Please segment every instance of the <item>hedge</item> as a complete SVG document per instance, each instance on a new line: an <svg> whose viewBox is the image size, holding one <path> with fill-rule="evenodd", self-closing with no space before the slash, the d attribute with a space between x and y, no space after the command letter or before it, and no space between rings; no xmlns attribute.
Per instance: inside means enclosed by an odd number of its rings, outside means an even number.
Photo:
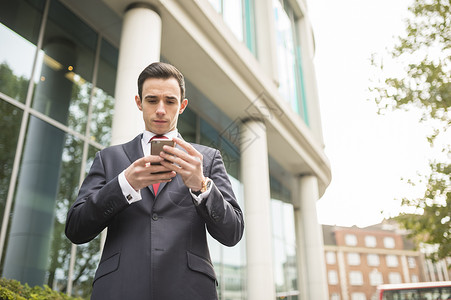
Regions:
<svg viewBox="0 0 451 300"><path fill-rule="evenodd" d="M71 297L63 293L51 290L47 285L42 286L29 287L28 284L22 285L19 281L11 279L0 278L0 300L25 300L29 299L34 300L82 300L82 298L77 298Z"/></svg>

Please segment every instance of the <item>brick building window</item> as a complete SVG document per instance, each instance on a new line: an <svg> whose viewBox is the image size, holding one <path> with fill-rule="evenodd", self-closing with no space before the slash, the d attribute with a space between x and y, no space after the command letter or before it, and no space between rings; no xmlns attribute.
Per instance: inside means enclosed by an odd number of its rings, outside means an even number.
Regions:
<svg viewBox="0 0 451 300"><path fill-rule="evenodd" d="M373 286L377 286L381 284L383 284L383 277L382 273L376 270L373 270L369 275L370 284Z"/></svg>
<svg viewBox="0 0 451 300"><path fill-rule="evenodd" d="M328 281L330 285L337 285L338 283L338 275L336 270L329 270L328 273Z"/></svg>
<svg viewBox="0 0 451 300"><path fill-rule="evenodd" d="M360 292L356 292L351 294L351 300L366 300L366 296L365 293Z"/></svg>
<svg viewBox="0 0 451 300"><path fill-rule="evenodd" d="M332 265L336 263L336 256L335 252L329 251L327 252L326 253L326 260L327 264L331 264Z"/></svg>
<svg viewBox="0 0 451 300"><path fill-rule="evenodd" d="M409 268L415 268L416 266L416 261L414 257L407 257L408 264Z"/></svg>
<svg viewBox="0 0 451 300"><path fill-rule="evenodd" d="M388 275L389 283L393 284L397 284L402 283L401 274L397 272L390 272Z"/></svg>
<svg viewBox="0 0 451 300"><path fill-rule="evenodd" d="M368 254L367 257L367 262L368 266L379 266L380 264L380 262L379 255L375 254Z"/></svg>
<svg viewBox="0 0 451 300"><path fill-rule="evenodd" d="M356 246L357 244L357 239L356 235L352 234L346 234L345 237L345 244L349 246Z"/></svg>
<svg viewBox="0 0 451 300"><path fill-rule="evenodd" d="M384 243L384 247L390 249L396 248L395 247L395 241L393 237L384 237L383 241Z"/></svg>
<svg viewBox="0 0 451 300"><path fill-rule="evenodd" d="M397 256L393 255L387 255L386 258L386 263L388 267L397 267L398 265L398 260Z"/></svg>
<svg viewBox="0 0 451 300"><path fill-rule="evenodd" d="M351 271L350 273L349 271L349 276L350 284L353 285L363 285L363 277L362 272L358 271Z"/></svg>
<svg viewBox="0 0 451 300"><path fill-rule="evenodd" d="M376 237L374 236L365 236L365 246L368 247L375 248L377 244L376 239Z"/></svg>
<svg viewBox="0 0 451 300"><path fill-rule="evenodd" d="M347 256L348 264L351 265L355 266L360 265L360 255L357 253L348 253Z"/></svg>
<svg viewBox="0 0 451 300"><path fill-rule="evenodd" d="M330 299L331 300L340 300L340 295L337 293L332 293Z"/></svg>

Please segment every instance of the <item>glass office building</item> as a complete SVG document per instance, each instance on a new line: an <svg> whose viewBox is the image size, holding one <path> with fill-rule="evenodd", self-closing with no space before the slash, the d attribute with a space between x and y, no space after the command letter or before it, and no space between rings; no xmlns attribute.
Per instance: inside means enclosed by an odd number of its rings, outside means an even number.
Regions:
<svg viewBox="0 0 451 300"><path fill-rule="evenodd" d="M0 2L0 220L0 270L3 277L16 279L30 285L44 285L77 296L89 298L92 281L102 249L103 234L87 244L75 246L64 237L64 225L67 211L72 203L97 151L107 146L126 142L143 131L144 125L134 103L137 76L144 67L155 60L173 63L186 77L189 108L180 116L179 130L185 139L220 149L236 194L245 214L245 237L236 247L228 248L211 239L209 245L219 283L218 292L221 299L326 299L327 291L321 229L317 222L315 204L330 182L330 167L323 151L320 116L313 63L314 45L305 2L282 0L148 0L139 2L106 0L5 0Z"/></svg>

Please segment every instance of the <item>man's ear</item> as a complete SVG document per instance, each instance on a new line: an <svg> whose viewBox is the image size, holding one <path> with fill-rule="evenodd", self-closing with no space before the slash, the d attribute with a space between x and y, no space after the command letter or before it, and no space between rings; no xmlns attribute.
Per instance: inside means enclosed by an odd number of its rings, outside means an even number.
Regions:
<svg viewBox="0 0 451 300"><path fill-rule="evenodd" d="M140 98L137 94L135 97L135 102L137 106L139 109L140 110L142 111L142 103Z"/></svg>
<svg viewBox="0 0 451 300"><path fill-rule="evenodd" d="M188 103L188 98L187 100L186 98L182 100L181 103L179 111L179 114L182 114L186 107L187 107Z"/></svg>

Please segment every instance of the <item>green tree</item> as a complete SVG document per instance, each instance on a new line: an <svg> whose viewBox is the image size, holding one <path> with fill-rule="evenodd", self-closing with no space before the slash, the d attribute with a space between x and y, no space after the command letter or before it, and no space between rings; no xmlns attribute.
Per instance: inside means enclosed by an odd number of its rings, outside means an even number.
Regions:
<svg viewBox="0 0 451 300"><path fill-rule="evenodd" d="M451 87L450 83L451 71L451 25L450 0L413 0L409 10L409 17L406 21L405 34L399 37L394 47L388 50L391 59L403 67L404 73L391 77L386 75L386 70L382 60L377 60L375 55L372 59L372 65L382 74L370 89L372 91L380 112L398 109L408 110L414 108L420 108L423 114L420 121L427 122L434 125L430 134L427 138L432 147L441 147L444 161L430 160L431 172L418 181L426 183L426 189L423 196L417 199L402 198L402 206L408 211L414 209L415 213L401 213L394 219L409 231L409 235L420 245L422 243L434 245L436 251L429 256L433 260L440 259L451 256L451 185L450 170L451 148L448 141L439 145L439 141L450 135L449 129L451 120L450 108L451 104ZM410 184L415 185L414 180L409 180Z"/></svg>
<svg viewBox="0 0 451 300"><path fill-rule="evenodd" d="M0 223L3 219L5 206L15 157L15 151L18 139L23 111L4 100L0 100ZM14 76L12 69L8 65L8 64L4 62L0 64L0 91L17 100L25 99L28 81L25 77Z"/></svg>

